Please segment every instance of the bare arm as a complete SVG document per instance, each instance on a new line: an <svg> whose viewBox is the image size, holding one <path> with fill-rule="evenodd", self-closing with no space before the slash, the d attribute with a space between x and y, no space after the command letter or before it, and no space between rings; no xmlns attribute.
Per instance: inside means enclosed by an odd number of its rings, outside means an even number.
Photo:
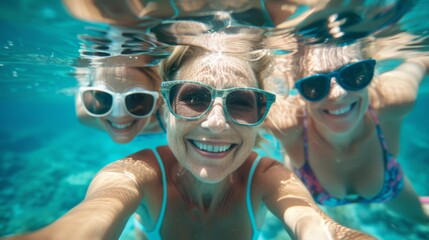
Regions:
<svg viewBox="0 0 429 240"><path fill-rule="evenodd" d="M35 232L17 236L5 239L10 240L42 239L45 240L54 239L70 240L75 239L89 240L102 239L118 239L125 226L128 219L135 211L143 198L143 185L155 177L154 170L146 163L128 158L111 164L100 171L95 177L91 183L84 200L78 205L62 217L50 225Z"/></svg>
<svg viewBox="0 0 429 240"><path fill-rule="evenodd" d="M283 145L286 145L291 142L295 142L297 138L301 135L302 125L301 121L304 113L304 104L302 100L300 100L299 96L290 96L286 98L277 97L276 101L272 106L263 127L270 131L278 138L282 141Z"/></svg>
<svg viewBox="0 0 429 240"><path fill-rule="evenodd" d="M280 219L283 220L285 227L288 231L295 239L314 239L315 235L319 239L375 239L375 238L355 230L340 225L334 221L319 208L313 200L311 195L296 175L291 172L279 164L275 163L270 165L261 163L258 173L257 180L262 182L263 200L271 211Z"/></svg>
<svg viewBox="0 0 429 240"><path fill-rule="evenodd" d="M396 68L388 72L382 74L376 82L371 85L370 94L372 107L378 110L382 114L386 116L403 116L411 110L417 97L419 85L427 72L429 64L429 57L417 57L419 58L407 59L400 65Z"/></svg>

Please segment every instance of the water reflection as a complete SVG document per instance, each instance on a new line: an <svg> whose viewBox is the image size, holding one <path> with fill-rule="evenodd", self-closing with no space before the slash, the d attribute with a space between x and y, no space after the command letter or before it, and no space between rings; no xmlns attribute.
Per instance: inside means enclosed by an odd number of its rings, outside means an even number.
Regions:
<svg viewBox="0 0 429 240"><path fill-rule="evenodd" d="M402 32L409 36L401 49L411 49L415 51L428 50L425 41L427 32L420 30L412 32L406 32L404 25L415 25L416 20L403 17L415 7L424 7L426 3L413 0L397 1L342 1L338 0L328 1L217 1L126 1L122 3L102 0L94 1L78 1L64 0L64 4L72 15L82 20L99 23L107 23L106 28L89 28L90 33L81 34L79 38L81 42L81 56L101 61L102 57L122 56L155 55L162 58L170 52L168 45L188 44L194 41L198 41L197 37L208 33L219 32L230 33L244 31L249 32L253 31L257 34L265 33L268 42L267 46L280 55L296 51L298 43L307 45L320 44L348 44L357 40L366 41L388 42L393 39L402 38ZM201 24L190 24L186 22L200 22Z"/></svg>
<svg viewBox="0 0 429 240"><path fill-rule="evenodd" d="M155 38L154 34L128 27L110 26L106 26L102 28L87 27L85 33L79 34L80 46L79 52L81 56L77 62L77 66L116 65L125 65L130 67L135 66L155 66L164 58L169 55L171 51L166 44L160 42Z"/></svg>
<svg viewBox="0 0 429 240"><path fill-rule="evenodd" d="M427 18L428 1L395 0L375 1L345 1L337 0L313 1L309 0L295 1L268 0L230 1L175 1L165 0L151 1L63 0L64 4L72 15L90 25L84 32L79 32L79 56L76 62L72 62L64 56L60 57L61 53L69 57L71 52L77 52L76 48L63 52L54 51L41 54L15 52L11 55L9 49L19 46L18 41L9 40L0 51L0 62L3 68L3 79L10 79L9 75L23 75L27 73L29 78L39 73L22 71L24 67L12 68L10 64L16 62L50 66L55 65L68 66L73 65L77 70L76 74L85 73L86 67L111 66L155 66L164 58L170 54L171 46L202 41L204 35L216 32L229 33L243 32L259 34L265 34L267 46L272 49L277 56L274 73L268 81L272 84L272 91L282 95L288 95L292 83L284 84L285 74L293 74L293 69L296 65L295 55L302 45L328 44L343 45L359 40L367 44L368 49L379 62L377 66L381 72L387 71L402 62L398 59L420 55L422 51L428 51L427 33L427 24L421 20ZM61 20L56 17L55 11L43 8L44 21ZM31 12L29 6L43 5L35 1L27 1L33 4L14 6ZM14 12L4 9L0 11L4 19L11 18ZM60 77L50 82L62 83ZM33 12L32 19L39 17ZM409 13L414 11L414 17L410 17ZM287 80L296 76L287 76ZM6 71L14 74L5 75Z"/></svg>

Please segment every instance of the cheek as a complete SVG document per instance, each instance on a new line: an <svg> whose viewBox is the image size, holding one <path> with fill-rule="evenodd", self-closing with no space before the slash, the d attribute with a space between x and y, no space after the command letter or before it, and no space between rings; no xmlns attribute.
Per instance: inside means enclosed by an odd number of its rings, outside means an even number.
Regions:
<svg viewBox="0 0 429 240"><path fill-rule="evenodd" d="M367 89L365 89L363 90L358 92L361 97L362 97L364 102L369 102L369 93Z"/></svg>
<svg viewBox="0 0 429 240"><path fill-rule="evenodd" d="M181 152L185 150L183 145L184 145L183 139L186 132L189 127L186 120L181 120L176 118L171 114L169 114L169 115L166 119L167 134L167 138L169 146L173 149L173 152Z"/></svg>
<svg viewBox="0 0 429 240"><path fill-rule="evenodd" d="M177 129L177 124L174 117L170 113L169 115L166 119L166 122L167 138L170 146L174 145L176 142L176 137L178 133L176 132L180 131Z"/></svg>
<svg viewBox="0 0 429 240"><path fill-rule="evenodd" d="M242 133L243 145L243 147L250 149L252 149L255 145L256 140L258 135L258 128L256 127L249 127L249 129L243 130L238 129L240 130L238 132Z"/></svg>
<svg viewBox="0 0 429 240"><path fill-rule="evenodd" d="M99 122L97 123L101 125L103 129L108 130L107 125L107 119L104 117L100 117L102 118L96 118L96 121Z"/></svg>
<svg viewBox="0 0 429 240"><path fill-rule="evenodd" d="M138 119L140 118L136 118L134 119L138 121L138 123L139 127L141 128L139 129L144 131L145 127L147 126L150 121L150 117L146 117L146 118L141 119L143 118Z"/></svg>
<svg viewBox="0 0 429 240"><path fill-rule="evenodd" d="M313 115L313 113L317 112L320 108L324 108L322 107L324 106L320 105L320 102L312 103L314 102L307 102L305 107L307 112L309 115Z"/></svg>

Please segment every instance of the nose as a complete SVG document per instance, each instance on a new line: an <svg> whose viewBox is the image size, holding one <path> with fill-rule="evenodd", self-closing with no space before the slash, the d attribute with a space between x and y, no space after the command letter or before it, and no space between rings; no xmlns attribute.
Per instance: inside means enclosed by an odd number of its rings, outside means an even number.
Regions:
<svg viewBox="0 0 429 240"><path fill-rule="evenodd" d="M221 101L216 99L214 103L213 104L212 108L208 114L206 118L201 124L202 128L207 128L213 132L215 133L219 133L230 128L230 126L227 122L227 120L223 109L223 105Z"/></svg>
<svg viewBox="0 0 429 240"><path fill-rule="evenodd" d="M120 98L121 97L116 97L113 102L112 111L110 115L113 117L120 117L127 116L128 114L124 108L124 104L123 106L122 101Z"/></svg>
<svg viewBox="0 0 429 240"><path fill-rule="evenodd" d="M346 95L347 91L340 86L337 82L336 78L334 76L331 80L331 86L329 96L329 98L336 99L340 98Z"/></svg>

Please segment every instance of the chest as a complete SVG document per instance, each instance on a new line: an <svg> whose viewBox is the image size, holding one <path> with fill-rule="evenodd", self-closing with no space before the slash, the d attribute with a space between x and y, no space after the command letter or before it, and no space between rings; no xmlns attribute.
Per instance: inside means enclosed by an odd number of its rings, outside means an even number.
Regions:
<svg viewBox="0 0 429 240"><path fill-rule="evenodd" d="M163 236L167 237L164 239L250 239L252 234L252 230L248 216L248 212L245 203L243 202L240 204L236 204L229 206L221 206L215 211L206 211L202 210L198 207L187 204L184 206L181 204L172 204L171 211L167 211L163 225ZM168 230L170 229L174 229L174 231Z"/></svg>
<svg viewBox="0 0 429 240"><path fill-rule="evenodd" d="M338 198L343 198L350 195L359 195L363 197L369 198L376 195L380 191L384 184L385 166L385 149L382 142L375 131L368 138L363 141L358 141L345 151L340 151L328 145L313 141L309 138L306 151L303 145L300 152L295 151L293 157L300 160L301 163L300 168L305 164L310 167L312 173L325 191Z"/></svg>
<svg viewBox="0 0 429 240"><path fill-rule="evenodd" d="M168 196L166 200L164 217L159 215L163 206L162 201L161 192L159 192L146 200L141 206L139 210L139 215L145 227L148 231L153 231L160 217L162 217L160 232L164 239L251 239L253 232L249 217L249 212L246 203L245 192L245 188L241 188L233 189L231 193L225 195L222 199L218 199L215 205L209 201L205 204L197 203L191 200L180 191L173 186L168 186ZM258 212L262 209L255 207L252 212Z"/></svg>

